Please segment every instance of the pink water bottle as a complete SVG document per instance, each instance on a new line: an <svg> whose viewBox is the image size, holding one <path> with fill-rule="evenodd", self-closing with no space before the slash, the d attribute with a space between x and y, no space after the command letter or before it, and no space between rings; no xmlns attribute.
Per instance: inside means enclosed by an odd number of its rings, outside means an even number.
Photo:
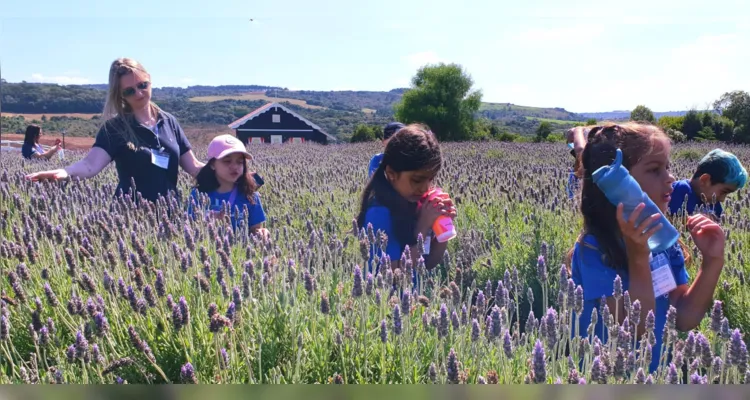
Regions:
<svg viewBox="0 0 750 400"><path fill-rule="evenodd" d="M436 240L441 243L446 242L456 237L457 233L455 227L451 218L443 215L440 215L434 222L432 227ZM425 202L429 201L443 194L442 190L440 188L436 188L427 194Z"/></svg>

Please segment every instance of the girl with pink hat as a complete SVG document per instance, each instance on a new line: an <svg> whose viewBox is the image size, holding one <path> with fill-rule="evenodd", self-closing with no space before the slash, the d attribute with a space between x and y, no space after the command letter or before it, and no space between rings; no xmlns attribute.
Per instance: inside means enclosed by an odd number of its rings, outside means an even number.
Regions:
<svg viewBox="0 0 750 400"><path fill-rule="evenodd" d="M205 210L205 215L218 218L223 218L228 207L233 228L239 226L237 217L243 215L247 206L247 226L250 233L268 236L268 230L262 227L266 217L257 190L262 182L258 176L249 171L248 162L252 157L240 140L231 135L226 134L215 137L208 146L207 157L207 163L196 176L196 183L191 193L192 198L199 209ZM192 201L189 207L190 216L195 215ZM208 204L202 199L207 196Z"/></svg>

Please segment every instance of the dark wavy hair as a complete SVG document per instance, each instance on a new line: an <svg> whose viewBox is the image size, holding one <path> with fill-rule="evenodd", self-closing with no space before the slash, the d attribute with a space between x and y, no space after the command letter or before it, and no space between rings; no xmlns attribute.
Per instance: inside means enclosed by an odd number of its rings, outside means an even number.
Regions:
<svg viewBox="0 0 750 400"><path fill-rule="evenodd" d="M587 143L580 157L583 181L581 192L581 210L583 217L583 226L584 234L590 234L596 238L598 245L598 249L604 256L605 263L618 270L627 269L627 258L616 216L616 206L609 201L599 187L593 182L592 173L602 166L610 165L614 162L617 148L621 149L623 157L622 165L629 170L640 161L642 157L649 154L658 140L669 140L668 136L657 126L648 124L629 122L622 124L608 124L595 127L588 132ZM572 248L568 255L572 259ZM685 254L686 259L690 255Z"/></svg>
<svg viewBox="0 0 750 400"><path fill-rule="evenodd" d="M438 142L434 134L424 125L412 124L398 130L389 140L384 151L382 161L363 191L360 210L357 218L358 226L363 227L367 210L374 202L386 207L390 212L393 227L396 238L402 245L414 245L416 241L415 231L417 219L416 203L410 202L399 194L387 179L385 175L386 166L397 172L428 170L437 174L442 166L442 153Z"/></svg>
<svg viewBox="0 0 750 400"><path fill-rule="evenodd" d="M41 136L41 128L39 125L29 124L26 129L24 139L24 145L33 146L37 143L37 139Z"/></svg>
<svg viewBox="0 0 750 400"><path fill-rule="evenodd" d="M212 158L199 172L196 177L194 186L199 192L208 193L215 191L220 185L216 176L216 173L212 167L216 160L215 158ZM244 195L251 204L255 204L254 198L254 194L257 190L257 184L249 170L247 161L244 162L243 169L243 174L237 180L238 192Z"/></svg>

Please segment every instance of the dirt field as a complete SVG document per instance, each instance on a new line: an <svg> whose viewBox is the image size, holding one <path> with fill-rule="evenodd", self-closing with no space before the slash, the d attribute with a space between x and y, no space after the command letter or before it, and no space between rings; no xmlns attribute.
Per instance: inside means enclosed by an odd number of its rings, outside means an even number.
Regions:
<svg viewBox="0 0 750 400"><path fill-rule="evenodd" d="M94 138L90 137L72 137L66 136L65 141L65 149L72 150L85 150L90 149L94 142ZM43 145L52 146L57 138L63 139L61 136L49 135L45 134L40 139L40 143ZM2 133L2 140L17 141L24 141L24 135L20 134L10 134ZM13 145L13 147L20 147L20 145Z"/></svg>
<svg viewBox="0 0 750 400"><path fill-rule="evenodd" d="M264 92L253 92L239 95L227 96L202 96L190 98L190 101L201 102L211 102L223 100L245 100L249 101L262 100L272 102L288 102L303 107L313 109L325 109L325 107L307 104L307 102L303 100L277 97L267 97Z"/></svg>

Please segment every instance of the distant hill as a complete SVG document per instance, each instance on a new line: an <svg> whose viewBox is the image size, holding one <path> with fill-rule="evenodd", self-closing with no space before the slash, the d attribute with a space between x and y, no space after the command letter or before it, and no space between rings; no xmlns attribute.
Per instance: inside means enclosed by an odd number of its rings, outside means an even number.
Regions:
<svg viewBox="0 0 750 400"><path fill-rule="evenodd" d="M578 114L586 118L594 118L598 120L626 120L630 118L631 111L623 110L617 110L619 111L603 112L589 112ZM669 111L665 112L653 112L656 119L658 119L663 116L681 116L685 115L688 111Z"/></svg>
<svg viewBox="0 0 750 400"><path fill-rule="evenodd" d="M289 104L292 108L319 124L331 134L338 136L351 134L355 126L360 123L382 125L393 119L394 106L409 88L398 88L388 91L321 91L291 90L287 88L261 85L225 85L219 86L160 87L152 89L154 101L166 110L176 115L183 124L228 124L268 101L274 101ZM101 113L106 95L107 84L63 85L21 82L23 83L4 83L0 95L3 112L40 116L46 114ZM570 112L562 108L543 108L524 106L507 103L483 103L478 114L505 131L526 135L531 135L543 120L553 123L553 129L558 131L586 120L584 116Z"/></svg>

